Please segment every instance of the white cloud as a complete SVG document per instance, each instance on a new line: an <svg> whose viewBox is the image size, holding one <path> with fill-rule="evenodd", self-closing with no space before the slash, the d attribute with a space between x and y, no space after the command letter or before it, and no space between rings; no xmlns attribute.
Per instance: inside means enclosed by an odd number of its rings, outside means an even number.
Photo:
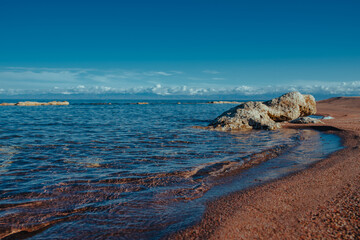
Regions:
<svg viewBox="0 0 360 240"><path fill-rule="evenodd" d="M5 80L12 81L23 80L44 81L68 81L72 82L76 80L79 73L75 72L66 71L62 71L54 72L46 71L36 72L27 70L25 71L4 71L0 72L0 80L3 81L7 81Z"/></svg>
<svg viewBox="0 0 360 240"><path fill-rule="evenodd" d="M130 87L134 87L143 83L155 77L169 77L183 73L179 71L172 71L168 72L162 71L155 71L143 72L135 70L128 70L116 69L100 70L83 68L38 68L16 67L6 67L4 68L0 68L0 87L9 88L17 89L15 88L29 89L42 88L40 89L52 88L56 86L60 88L66 88L75 85L90 85L94 86L99 85L109 85L113 87L125 86Z"/></svg>
<svg viewBox="0 0 360 240"><path fill-rule="evenodd" d="M223 95L233 95L254 97L264 95L285 93L291 91L299 91L303 93L329 95L360 95L360 81L353 81L355 82L342 83L344 82L336 83L328 83L312 85L299 86L295 85L271 86L256 87L243 85L241 86L230 88L219 88L211 87L213 88L190 87L185 85L181 86L175 86L171 87L158 84L151 87L119 88L115 88L107 86L91 86L81 85L71 88L55 88L45 91L38 91L41 93L48 93L53 94L57 93L66 94L110 94L108 93L117 94L153 94L161 96L174 96L179 95L200 96ZM14 94L26 93L26 90L2 89L0 93L13 95Z"/></svg>
<svg viewBox="0 0 360 240"><path fill-rule="evenodd" d="M174 74L170 73L161 71L153 71L149 72L145 72L144 75L149 76L171 76Z"/></svg>
<svg viewBox="0 0 360 240"><path fill-rule="evenodd" d="M183 74L185 72L179 71L170 71L171 73L176 74Z"/></svg>
<svg viewBox="0 0 360 240"><path fill-rule="evenodd" d="M28 93L35 94L63 94L67 95L72 94L130 94L149 94L163 96L175 96L180 95L197 96L226 95L255 97L264 95L279 94L291 91L298 91L305 93L323 95L360 95L360 81L344 82L296 81L298 84L254 86L243 85L237 86L226 83L227 79L216 76L209 78L192 77L187 75L181 76L182 72L178 71L152 71L146 72L142 71L114 69L110 70L103 70L72 68L25 68L10 67L6 68L0 68L0 96L24 94ZM208 74L216 74L220 72L208 70ZM214 83L214 81L220 81L224 83ZM166 77L161 82L160 77Z"/></svg>
<svg viewBox="0 0 360 240"><path fill-rule="evenodd" d="M3 67L3 69L13 71L72 71L83 72L92 71L96 71L96 69L90 68L57 68L39 67Z"/></svg>
<svg viewBox="0 0 360 240"><path fill-rule="evenodd" d="M204 72L202 73L211 74L218 74L221 72L214 70L205 70L201 72Z"/></svg>

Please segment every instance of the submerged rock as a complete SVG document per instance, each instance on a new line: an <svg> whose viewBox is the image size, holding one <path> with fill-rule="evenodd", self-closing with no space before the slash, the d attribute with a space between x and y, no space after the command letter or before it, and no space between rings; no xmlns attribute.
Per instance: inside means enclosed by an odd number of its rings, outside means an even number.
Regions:
<svg viewBox="0 0 360 240"><path fill-rule="evenodd" d="M146 102L138 102L133 104L142 105L148 105L150 103Z"/></svg>
<svg viewBox="0 0 360 240"><path fill-rule="evenodd" d="M0 103L0 106L13 106L17 103Z"/></svg>
<svg viewBox="0 0 360 240"><path fill-rule="evenodd" d="M19 102L14 105L18 106L40 106L45 104L46 103L36 102L27 101L23 102Z"/></svg>
<svg viewBox="0 0 360 240"><path fill-rule="evenodd" d="M316 103L314 97L310 95L303 95L298 92L290 92L279 97L265 102L247 102L230 109L219 116L209 124L209 127L218 130L230 130L253 129L261 129L272 130L280 128L282 126L276 122L289 121L301 117L311 115L316 113Z"/></svg>
<svg viewBox="0 0 360 240"><path fill-rule="evenodd" d="M241 104L241 102L233 101L210 101L206 103L210 104Z"/></svg>
<svg viewBox="0 0 360 240"><path fill-rule="evenodd" d="M296 119L290 121L290 123L304 124L315 123L324 123L321 120L309 117L300 117Z"/></svg>
<svg viewBox="0 0 360 240"><path fill-rule="evenodd" d="M10 103L1 103L0 106L38 106L55 105L69 105L69 102L65 101L60 101L42 102L38 102L24 101L26 102Z"/></svg>
<svg viewBox="0 0 360 240"><path fill-rule="evenodd" d="M38 106L55 105L69 105L69 102L65 101L60 102L60 101L43 102L36 102L26 101L24 102L19 102L14 105L19 106Z"/></svg>

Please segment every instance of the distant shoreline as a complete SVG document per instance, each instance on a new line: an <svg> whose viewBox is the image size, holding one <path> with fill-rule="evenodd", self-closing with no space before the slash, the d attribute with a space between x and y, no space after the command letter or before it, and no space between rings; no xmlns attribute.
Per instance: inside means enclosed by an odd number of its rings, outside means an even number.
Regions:
<svg viewBox="0 0 360 240"><path fill-rule="evenodd" d="M237 105L243 103L238 101L220 101L198 100L164 100L142 101L129 101L125 100L111 101L106 101L84 100L76 100L71 103L68 101L48 101L50 102L42 101L20 101L15 103L13 102L0 102L0 106L37 106L60 105L124 105L122 104L129 105L145 105L168 104L230 104Z"/></svg>
<svg viewBox="0 0 360 240"><path fill-rule="evenodd" d="M169 237L171 239L317 239L322 238L326 239L335 238L341 239L353 237L355 239L360 236L359 225L360 214L356 207L360 206L360 111L360 97L341 97L317 101L318 115L335 117L325 121L325 124L285 124L283 128L309 128L339 135L343 140L345 148L332 154L327 158L317 163L305 170L263 185L243 191L230 194L208 204L207 209L200 223L196 225Z"/></svg>

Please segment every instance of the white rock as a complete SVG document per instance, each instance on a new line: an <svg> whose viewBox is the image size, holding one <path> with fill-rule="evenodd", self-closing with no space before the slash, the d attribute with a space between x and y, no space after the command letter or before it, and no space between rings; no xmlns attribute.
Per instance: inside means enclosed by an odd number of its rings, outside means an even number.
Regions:
<svg viewBox="0 0 360 240"><path fill-rule="evenodd" d="M281 126L271 119L268 114L268 107L260 102L246 102L235 107L225 112L218 117L209 125L218 130L230 130L253 129L264 129L271 130L279 128Z"/></svg>
<svg viewBox="0 0 360 240"><path fill-rule="evenodd" d="M290 92L279 97L265 102L263 103L269 107L269 114L270 118L277 122L293 120L299 117L308 116L316 113L316 103L314 97L310 95L303 95L298 92Z"/></svg>
<svg viewBox="0 0 360 240"><path fill-rule="evenodd" d="M219 116L209 124L209 127L218 130L230 130L253 129L263 129L272 130L282 127L278 122L292 120L301 117L311 115L316 113L316 103L314 97L310 95L303 95L298 92L290 92L279 97L265 102L247 102L230 109Z"/></svg>

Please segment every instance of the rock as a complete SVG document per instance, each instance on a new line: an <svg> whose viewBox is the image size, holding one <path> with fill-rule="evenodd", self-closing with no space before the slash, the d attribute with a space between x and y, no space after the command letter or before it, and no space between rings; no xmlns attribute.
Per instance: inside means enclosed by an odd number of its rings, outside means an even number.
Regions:
<svg viewBox="0 0 360 240"><path fill-rule="evenodd" d="M69 105L69 102L65 101L59 102L61 101L51 101L53 102L49 102L46 104L44 105Z"/></svg>
<svg viewBox="0 0 360 240"><path fill-rule="evenodd" d="M300 117L296 119L290 121L290 123L302 124L317 123L324 123L321 120L309 117Z"/></svg>
<svg viewBox="0 0 360 240"><path fill-rule="evenodd" d="M26 101L24 102L19 102L14 105L19 106L38 106L46 104L44 103L36 102Z"/></svg>
<svg viewBox="0 0 360 240"><path fill-rule="evenodd" d="M270 118L277 122L286 121L292 120L301 117L311 115L316 113L316 103L314 97L310 95L303 95L298 92L291 92L271 100L263 103L269 107L269 114Z"/></svg>
<svg viewBox="0 0 360 240"><path fill-rule="evenodd" d="M13 106L16 104L14 103L0 103L0 106Z"/></svg>
<svg viewBox="0 0 360 240"><path fill-rule="evenodd" d="M218 117L209 125L218 130L231 130L254 129L262 129L271 130L275 129L280 128L280 125L271 119L268 114L269 108L261 102L246 102L235 107L225 112Z"/></svg>
<svg viewBox="0 0 360 240"><path fill-rule="evenodd" d="M261 129L272 130L280 128L282 126L276 122L289 121L301 117L311 115L316 113L316 103L314 97L310 95L303 95L298 92L290 92L279 97L265 102L247 102L230 109L219 116L209 124L209 127L218 130L230 130L253 129Z"/></svg>
<svg viewBox="0 0 360 240"><path fill-rule="evenodd" d="M241 102L233 101L210 101L206 103L210 104L241 104Z"/></svg>
<svg viewBox="0 0 360 240"><path fill-rule="evenodd" d="M150 103L147 102L138 102L133 104L142 105L146 105Z"/></svg>
<svg viewBox="0 0 360 240"><path fill-rule="evenodd" d="M60 101L44 102L36 102L26 101L24 102L19 102L14 105L19 106L38 106L55 105L69 105L69 102L65 101L61 102Z"/></svg>
<svg viewBox="0 0 360 240"><path fill-rule="evenodd" d="M32 106L36 106L53 105L69 105L69 102L65 101L59 102L61 101L44 102L38 102L24 101L26 102L10 103L1 103L0 106Z"/></svg>

